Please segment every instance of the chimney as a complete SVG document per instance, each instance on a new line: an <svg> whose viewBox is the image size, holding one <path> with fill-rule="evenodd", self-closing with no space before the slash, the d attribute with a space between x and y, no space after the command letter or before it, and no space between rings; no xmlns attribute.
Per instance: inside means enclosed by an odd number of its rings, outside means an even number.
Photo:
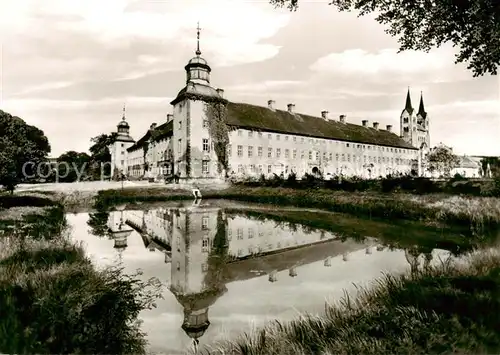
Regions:
<svg viewBox="0 0 500 355"><path fill-rule="evenodd" d="M219 94L221 98L224 98L224 90L219 88L217 89L216 90L218 94Z"/></svg>
<svg viewBox="0 0 500 355"><path fill-rule="evenodd" d="M156 128L157 124L156 123L152 123L150 126L150 130L154 130Z"/></svg>
<svg viewBox="0 0 500 355"><path fill-rule="evenodd" d="M339 118L341 123L345 123L346 115L340 115Z"/></svg>
<svg viewBox="0 0 500 355"><path fill-rule="evenodd" d="M363 127L367 127L368 123L368 120L362 120L362 125Z"/></svg>
<svg viewBox="0 0 500 355"><path fill-rule="evenodd" d="M378 122L373 122L373 128L377 130L378 130L379 124Z"/></svg>
<svg viewBox="0 0 500 355"><path fill-rule="evenodd" d="M328 120L328 113L330 112L326 111L322 111L321 114L322 118L326 120Z"/></svg>
<svg viewBox="0 0 500 355"><path fill-rule="evenodd" d="M169 122L173 120L173 114L167 114L167 122Z"/></svg>
<svg viewBox="0 0 500 355"><path fill-rule="evenodd" d="M276 109L275 108L275 101L273 100L268 100L268 108L272 110Z"/></svg>
<svg viewBox="0 0 500 355"><path fill-rule="evenodd" d="M386 128L388 132L392 132L392 125L387 125Z"/></svg>
<svg viewBox="0 0 500 355"><path fill-rule="evenodd" d="M288 112L293 113L295 108L295 104L290 103L290 104L287 105L288 109Z"/></svg>

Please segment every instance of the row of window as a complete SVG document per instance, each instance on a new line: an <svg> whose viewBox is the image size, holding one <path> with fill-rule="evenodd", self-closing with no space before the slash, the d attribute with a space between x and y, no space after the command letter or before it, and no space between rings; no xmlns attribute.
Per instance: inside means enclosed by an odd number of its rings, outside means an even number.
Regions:
<svg viewBox="0 0 500 355"><path fill-rule="evenodd" d="M366 144L350 143L331 140L325 139L311 138L307 138L309 144L314 144L327 145L326 141L330 145L335 144L339 146L341 145L344 147L363 150L377 150L385 152L403 153L407 154L411 152L411 150L402 148L394 148L375 145ZM291 136L287 135L283 135L284 141L289 141L290 137L292 138L293 142L298 142L300 137L300 143L306 143L306 137ZM247 131L248 135L248 138L253 138L255 132L259 139L264 136L263 132L259 132ZM281 134L274 134L275 140L280 141L282 136ZM267 133L267 138L272 141L273 134L271 133ZM238 130L238 136L243 136L243 130Z"/></svg>
<svg viewBox="0 0 500 355"><path fill-rule="evenodd" d="M251 174L265 174L264 170L265 166L261 165L254 165L252 164L247 166L245 165L239 164L237 168L237 173L240 174L250 173ZM271 174L275 173L278 174L285 173L283 174L295 173L297 174L298 170L296 166L290 166L281 164L273 170L273 165L267 165L267 174ZM367 167L372 173L377 174L382 174L386 173L399 171L399 168L391 168L389 167L385 169L378 167ZM335 173L340 174L349 171L349 167L345 166L337 167L336 166Z"/></svg>
<svg viewBox="0 0 500 355"><path fill-rule="evenodd" d="M368 156L363 155L363 162L377 163L408 164L410 163L410 159ZM281 158L282 149L277 147L275 151L270 146L267 150L267 158L273 158L273 151L275 158ZM335 161L344 161L351 162L351 154L341 153L343 154L335 153ZM319 151L308 151L308 160L320 161L321 156ZM323 152L322 157L323 161L333 161L333 153L329 153ZM237 145L237 156L241 158L243 155L243 145ZM247 149L248 158L252 158L254 154L253 146L248 146ZM352 161L361 163L361 156L352 154ZM263 157L263 147L257 147L257 157ZM284 159L290 159L290 149L284 149ZM297 159L297 150L293 148L291 159ZM300 159L305 159L306 151L302 150L300 153ZM228 153L231 157L231 147L229 144Z"/></svg>

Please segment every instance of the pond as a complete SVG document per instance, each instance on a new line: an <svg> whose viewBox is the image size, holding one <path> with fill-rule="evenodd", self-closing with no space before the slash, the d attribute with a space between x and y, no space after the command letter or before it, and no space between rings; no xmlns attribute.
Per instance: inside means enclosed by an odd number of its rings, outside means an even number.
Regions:
<svg viewBox="0 0 500 355"><path fill-rule="evenodd" d="M326 302L333 302L344 296L344 290L355 292L354 284L366 285L387 272L402 272L411 268L415 270L437 262L456 252L456 244L438 243L447 239L444 231L433 232L425 227L411 228L407 225L397 225L308 210L288 209L223 201L209 201L165 203L152 205L121 206L117 211L73 214L67 215L74 240L83 242L88 254L98 267L121 263L127 272L142 269L144 280L155 276L166 286L157 308L141 313L142 329L148 334L151 351L155 353L182 354L227 338L232 338L275 319L289 320L297 317L300 312L322 314Z"/></svg>

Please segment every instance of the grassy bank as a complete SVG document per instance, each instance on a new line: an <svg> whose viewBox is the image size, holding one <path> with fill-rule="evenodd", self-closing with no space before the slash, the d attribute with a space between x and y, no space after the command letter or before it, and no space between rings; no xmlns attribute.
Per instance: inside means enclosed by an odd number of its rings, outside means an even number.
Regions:
<svg viewBox="0 0 500 355"><path fill-rule="evenodd" d="M63 207L46 198L42 207L30 206L18 198L20 206L16 206L13 197L9 197L9 208L0 209L0 316L0 353L77 353L90 354L128 353L132 354L145 353L145 335L140 332L137 317L140 311L151 306L158 289L155 280L140 282L136 275L127 276L119 269L96 270L81 247L70 242L66 235L66 222Z"/></svg>
<svg viewBox="0 0 500 355"><path fill-rule="evenodd" d="M362 291L356 298L345 298L335 305L327 305L325 315L317 317L306 315L292 322L286 323L274 322L252 334L245 334L236 340L219 343L204 354L267 354L272 355L305 354L408 354L441 353L498 353L500 349L500 253L482 253L471 256L466 264L449 262L434 268L430 267L417 273L398 276L385 276L371 289Z"/></svg>
<svg viewBox="0 0 500 355"><path fill-rule="evenodd" d="M398 193L350 192L321 189L300 190L287 188L249 187L236 186L225 190L215 191L203 191L203 198L227 199L284 206L291 206L323 209L328 211L345 213L372 218L411 220L429 223L442 223L481 230L500 227L500 199L485 197L467 197L440 195L430 195L422 196ZM105 209L118 204L138 202L168 201L175 200L192 199L194 195L189 191L150 189L131 189L122 190L105 190L98 193L95 207L99 209Z"/></svg>

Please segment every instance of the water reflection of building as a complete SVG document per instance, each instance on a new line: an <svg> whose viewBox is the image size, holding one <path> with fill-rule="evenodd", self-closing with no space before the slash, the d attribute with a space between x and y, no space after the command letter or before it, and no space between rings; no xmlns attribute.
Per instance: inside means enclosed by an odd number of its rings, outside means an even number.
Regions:
<svg viewBox="0 0 500 355"><path fill-rule="evenodd" d="M351 240L343 242L334 234L322 231L315 231L302 226L250 218L243 213L229 213L218 207L195 207L161 208L149 211L125 211L125 219L127 224L139 232L147 249L164 252L166 256L165 262L171 262L171 275L170 290L184 309L184 320L181 328L197 343L210 324L208 314L209 308L227 291L226 284L235 281L250 279L263 275L269 275L269 281L278 283L277 273L286 270L289 277L300 277L300 266L323 260L324 267L331 267L333 257L340 256L347 262L347 253L367 247Z"/></svg>
<svg viewBox="0 0 500 355"><path fill-rule="evenodd" d="M124 211L116 211L110 214L108 222L109 233L110 237L114 240L114 248L118 250L120 261L122 256L122 252L126 249L127 245L127 240L133 229L128 226L125 222Z"/></svg>

